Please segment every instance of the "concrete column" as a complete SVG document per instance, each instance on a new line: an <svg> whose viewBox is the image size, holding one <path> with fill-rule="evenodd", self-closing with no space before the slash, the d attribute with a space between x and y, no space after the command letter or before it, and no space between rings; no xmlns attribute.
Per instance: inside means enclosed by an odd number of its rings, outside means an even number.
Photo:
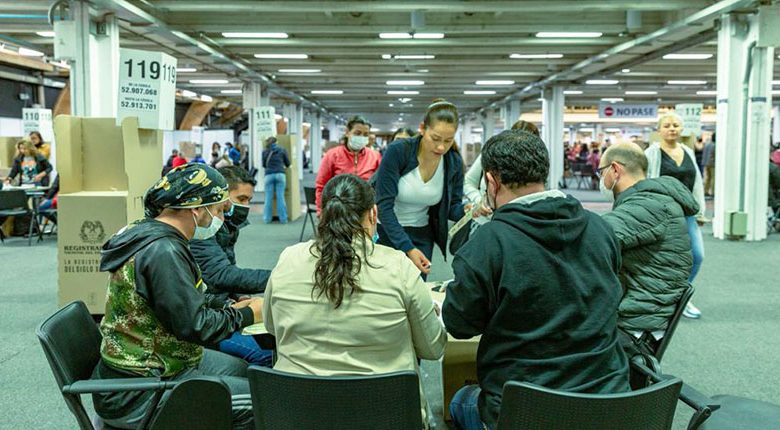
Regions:
<svg viewBox="0 0 780 430"><path fill-rule="evenodd" d="M75 116L88 116L90 112L90 74L90 42L91 38L90 29L90 19L89 6L85 1L79 0L70 1L70 9L72 17L75 22L75 57L71 62L70 79L70 88L71 114Z"/></svg>
<svg viewBox="0 0 780 430"><path fill-rule="evenodd" d="M503 110L504 115L503 119L504 125L504 130L509 130L514 123L520 119L521 111L521 104L520 100L510 100L505 106Z"/></svg>
<svg viewBox="0 0 780 430"><path fill-rule="evenodd" d="M735 220L746 220L747 230L744 239L751 241L766 239L766 219L768 176L768 162L769 108L771 104L771 85L774 48L756 47L758 26L755 16L728 15L722 18L718 38L718 102L714 216L713 221L713 232L716 238L743 237L735 226Z"/></svg>
<svg viewBox="0 0 780 430"><path fill-rule="evenodd" d="M257 178L256 191L264 191L264 170L261 159L264 143L261 136L258 135L252 115L251 110L258 107L268 106L268 97L267 86L258 82L244 82L242 89L242 106L249 114L249 150L250 168L258 168Z"/></svg>
<svg viewBox="0 0 780 430"><path fill-rule="evenodd" d="M482 138L481 140L483 145L494 135L495 125L495 113L493 109L488 109L483 113L481 117L482 133Z"/></svg>
<svg viewBox="0 0 780 430"><path fill-rule="evenodd" d="M303 179L303 165L302 161L303 141L303 130L302 126L303 120L303 104L286 104L284 107L284 115L288 120L288 135L298 135L298 144L294 154L289 155L297 160L299 173L299 179Z"/></svg>
<svg viewBox="0 0 780 430"><path fill-rule="evenodd" d="M329 117L327 127L329 131L329 140L332 141L337 141L340 137L337 132L337 122L335 117Z"/></svg>
<svg viewBox="0 0 780 430"><path fill-rule="evenodd" d="M312 173L318 172L322 155L322 129L321 131L322 120L320 112L314 112L311 116L310 141L311 154L310 169Z"/></svg>
<svg viewBox="0 0 780 430"><path fill-rule="evenodd" d="M564 123L563 119L564 109L564 102L563 87L556 86L552 88L544 91L542 104L543 116L543 126L542 137L547 147L550 160L550 169L547 183L548 189L558 189L563 173L563 131Z"/></svg>
<svg viewBox="0 0 780 430"><path fill-rule="evenodd" d="M772 110L773 111L772 128L772 143L776 144L780 143L780 106L775 105Z"/></svg>

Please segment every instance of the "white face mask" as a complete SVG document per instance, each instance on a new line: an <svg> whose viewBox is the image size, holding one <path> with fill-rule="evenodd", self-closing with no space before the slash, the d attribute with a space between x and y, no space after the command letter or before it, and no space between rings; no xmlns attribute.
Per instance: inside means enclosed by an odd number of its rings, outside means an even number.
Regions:
<svg viewBox="0 0 780 430"><path fill-rule="evenodd" d="M209 214L211 218L211 221L208 227L202 227L197 225L197 220L193 214L193 219L195 223L195 230L192 240L205 240L210 238L214 236L221 228L223 224L223 220L219 218L213 216L207 207L206 210Z"/></svg>
<svg viewBox="0 0 780 430"><path fill-rule="evenodd" d="M600 191L610 202L614 202L615 198L613 191L617 182L617 180L614 181L611 188L606 188L604 180L606 175L602 175L599 182L599 187Z"/></svg>
<svg viewBox="0 0 780 430"><path fill-rule="evenodd" d="M350 137L348 143L350 149L354 151L358 151L362 149L367 146L369 140L368 136L358 136L354 135Z"/></svg>

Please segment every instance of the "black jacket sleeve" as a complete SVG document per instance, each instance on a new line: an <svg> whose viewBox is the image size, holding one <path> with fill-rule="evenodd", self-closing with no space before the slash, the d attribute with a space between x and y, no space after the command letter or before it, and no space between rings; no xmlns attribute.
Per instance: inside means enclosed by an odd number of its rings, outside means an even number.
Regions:
<svg viewBox="0 0 780 430"><path fill-rule="evenodd" d="M465 214L463 199L464 195L463 187L464 181L463 164L461 156L456 151L453 155L451 183L448 185L452 187L450 205L448 213L449 220L458 222Z"/></svg>
<svg viewBox="0 0 780 430"><path fill-rule="evenodd" d="M135 268L136 290L147 302L163 326L179 339L206 346L211 346L229 337L235 332L253 323L253 314L250 308L237 309L229 307L211 308L203 291L202 281L197 275L197 269L186 247L167 240L157 240L136 255Z"/></svg>
<svg viewBox="0 0 780 430"><path fill-rule="evenodd" d="M10 172L8 176L9 179L12 180L18 175L21 173L21 159L17 157L13 160L13 164Z"/></svg>
<svg viewBox="0 0 780 430"><path fill-rule="evenodd" d="M269 270L239 268L231 263L221 246L217 242L215 237L204 240L194 240L190 242L190 249L196 261L202 272L203 279L207 286L224 292L233 293L255 294L264 292L271 271Z"/></svg>

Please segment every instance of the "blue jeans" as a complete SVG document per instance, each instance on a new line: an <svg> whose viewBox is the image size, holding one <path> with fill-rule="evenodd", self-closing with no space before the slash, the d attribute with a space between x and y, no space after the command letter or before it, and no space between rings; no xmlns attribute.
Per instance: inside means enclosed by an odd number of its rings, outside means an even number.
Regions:
<svg viewBox="0 0 780 430"><path fill-rule="evenodd" d="M267 224L272 221L272 204L274 195L276 196L277 204L277 214L281 223L285 224L288 220L286 205L284 195L286 184L286 175L283 173L273 173L265 175L265 193L264 216L264 222Z"/></svg>
<svg viewBox="0 0 780 430"><path fill-rule="evenodd" d="M266 367L272 367L272 352L261 348L251 335L243 335L239 332L235 332L231 337L220 342L218 346L220 351L235 357L241 358L250 364Z"/></svg>
<svg viewBox="0 0 780 430"><path fill-rule="evenodd" d="M693 260L693 266L688 282L692 284L698 273L702 264L704 257L704 249L702 233L696 221L696 216L686 217L688 232L691 241Z"/></svg>
<svg viewBox="0 0 780 430"><path fill-rule="evenodd" d="M481 390L478 385L467 385L458 390L451 401L449 407L449 411L456 429L461 430L485 430L489 428L481 420L478 408L478 401Z"/></svg>

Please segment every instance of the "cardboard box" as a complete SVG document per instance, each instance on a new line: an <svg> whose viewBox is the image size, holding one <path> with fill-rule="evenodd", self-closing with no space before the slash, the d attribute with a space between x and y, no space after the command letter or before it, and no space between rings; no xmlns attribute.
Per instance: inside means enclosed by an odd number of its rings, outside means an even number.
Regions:
<svg viewBox="0 0 780 430"><path fill-rule="evenodd" d="M103 313L108 274L98 272L99 251L104 242L129 222L143 217L143 194L159 177L160 162L162 155L162 132L155 130L138 130L138 119L131 117L124 120L121 127L115 126L115 118L84 118L61 115L55 118L56 147L60 180L60 192L58 202L58 245L59 289L58 296L60 305L75 300L83 300L92 313Z"/></svg>
<svg viewBox="0 0 780 430"><path fill-rule="evenodd" d="M23 137L0 137L0 167L8 168L12 167L13 163L16 153L16 145Z"/></svg>
<svg viewBox="0 0 780 430"><path fill-rule="evenodd" d="M480 337L476 337L469 339L456 339L448 335L448 341L442 363L442 375L443 405L444 419L448 421L451 420L449 412L449 405L456 392L462 387L466 385L478 384L476 364L477 351L480 339ZM431 292L433 300L439 303L443 303L445 298L445 294L438 292Z"/></svg>
<svg viewBox="0 0 780 430"><path fill-rule="evenodd" d="M282 148L286 150L291 163L290 167L285 171L286 179L285 199L289 222L297 220L302 214L302 210L300 190L300 183L298 175L297 159L293 156L297 152L298 136L294 135L276 135L278 145ZM276 207L276 198L275 195L272 201L273 207L273 216L277 216Z"/></svg>

